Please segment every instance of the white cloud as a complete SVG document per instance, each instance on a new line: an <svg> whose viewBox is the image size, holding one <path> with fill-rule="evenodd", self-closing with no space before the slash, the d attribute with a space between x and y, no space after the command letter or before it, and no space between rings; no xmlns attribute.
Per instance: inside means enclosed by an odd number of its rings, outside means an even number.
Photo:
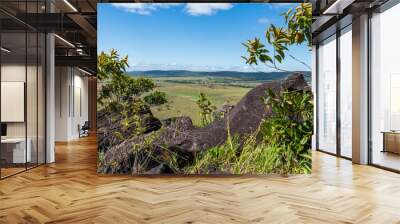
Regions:
<svg viewBox="0 0 400 224"><path fill-rule="evenodd" d="M181 5L181 3L111 3L115 7L121 9L125 11L142 15L149 15L161 8L169 8L175 6ZM185 12L190 15L194 16L207 15L214 15L217 11L224 10L228 10L232 8L234 4L228 3L185 3Z"/></svg>
<svg viewBox="0 0 400 224"><path fill-rule="evenodd" d="M187 4L186 5L186 12L190 15L196 16L203 15L212 15L216 13L217 11L222 10L228 10L232 8L233 6L233 4L229 3L189 3Z"/></svg>
<svg viewBox="0 0 400 224"><path fill-rule="evenodd" d="M270 19L266 18L267 17L263 17L257 20L259 21L256 22L263 24L269 24L271 22Z"/></svg>
<svg viewBox="0 0 400 224"><path fill-rule="evenodd" d="M157 10L161 8L168 8L177 5L179 5L179 3L112 3L113 6L117 8L122 9L125 11L142 15L148 15Z"/></svg>
<svg viewBox="0 0 400 224"><path fill-rule="evenodd" d="M291 8L295 7L299 5L299 3L271 3L266 5L269 6L271 8Z"/></svg>

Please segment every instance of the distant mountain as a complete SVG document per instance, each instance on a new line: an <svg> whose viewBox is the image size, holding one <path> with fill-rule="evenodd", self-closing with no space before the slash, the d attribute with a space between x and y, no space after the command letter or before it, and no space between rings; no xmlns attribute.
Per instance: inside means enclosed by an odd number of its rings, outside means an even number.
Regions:
<svg viewBox="0 0 400 224"><path fill-rule="evenodd" d="M131 71L126 73L132 76L142 76L155 78L160 77L226 77L235 78L248 81L270 81L284 79L294 72L248 72L226 71L199 71L177 70L151 70L149 71ZM307 82L310 82L311 78L311 71L303 71L300 73L303 73Z"/></svg>

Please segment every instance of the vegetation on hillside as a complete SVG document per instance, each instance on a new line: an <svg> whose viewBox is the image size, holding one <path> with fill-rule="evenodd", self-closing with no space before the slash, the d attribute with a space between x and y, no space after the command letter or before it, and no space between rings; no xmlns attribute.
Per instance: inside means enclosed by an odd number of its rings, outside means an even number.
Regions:
<svg viewBox="0 0 400 224"><path fill-rule="evenodd" d="M171 117L182 116L189 116L192 120L195 126L202 127L202 122L201 111L197 104L197 101L201 92L206 93L209 99L216 108L220 108L224 105L234 105L240 101L240 99L252 88L246 87L231 86L228 81L225 85L215 84L217 85L200 84L186 83L188 84L159 81L155 80L159 90L166 93L166 97L168 101L166 104L152 107L152 111L155 117L162 119L167 119Z"/></svg>
<svg viewBox="0 0 400 224"><path fill-rule="evenodd" d="M119 120L118 128L115 128L114 134L116 138L128 138L127 133L131 136L140 134L143 132L143 128L141 124L141 115L145 111L152 105L159 105L167 102L165 95L158 91L152 92L156 87L155 83L150 79L142 77L138 78L134 78L126 74L126 69L128 66L128 57L126 56L121 58L115 50L111 50L110 53L101 52L98 58L98 80L101 87L97 100L98 110L108 114L111 121L115 121ZM143 96L146 92L148 95L144 97Z"/></svg>

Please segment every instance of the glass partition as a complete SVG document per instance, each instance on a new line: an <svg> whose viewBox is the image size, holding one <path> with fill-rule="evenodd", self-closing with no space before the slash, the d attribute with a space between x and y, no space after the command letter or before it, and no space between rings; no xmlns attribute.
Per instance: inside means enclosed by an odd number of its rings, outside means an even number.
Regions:
<svg viewBox="0 0 400 224"><path fill-rule="evenodd" d="M27 149L29 153L30 157L27 164L27 168L33 167L37 165L38 153L38 141L37 137L38 131L38 94L38 90L37 86L38 82L38 47L37 49L38 41L38 34L35 32L27 32L27 50L28 54L27 61L27 81L26 100L27 108L26 106L27 116Z"/></svg>
<svg viewBox="0 0 400 224"><path fill-rule="evenodd" d="M26 64L27 58L27 41L25 32L5 33L3 32L1 36L2 53L1 62L1 118L2 134L1 138L2 178L26 170L26 163L31 161L31 150L26 150L28 146L26 139L27 128L26 121L26 92L27 68Z"/></svg>
<svg viewBox="0 0 400 224"><path fill-rule="evenodd" d="M1 95L0 100L1 141L0 148L0 179L12 175L27 170L45 162L45 60L46 56L45 47L46 42L45 35L39 31L7 14L0 12L0 45L1 49L0 66L0 90ZM7 2L1 1L0 6L3 6L14 9L19 13L39 13L43 11L43 1L19 1Z"/></svg>
<svg viewBox="0 0 400 224"><path fill-rule="evenodd" d="M336 69L336 37L335 35L320 43L318 50L318 100L317 104L318 114L318 149L324 151L331 153L336 153L336 134L337 130L336 125L336 79L337 74Z"/></svg>

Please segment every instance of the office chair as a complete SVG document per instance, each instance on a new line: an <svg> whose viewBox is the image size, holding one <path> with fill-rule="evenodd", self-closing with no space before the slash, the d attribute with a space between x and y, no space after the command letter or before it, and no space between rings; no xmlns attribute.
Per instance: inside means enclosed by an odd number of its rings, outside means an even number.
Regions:
<svg viewBox="0 0 400 224"><path fill-rule="evenodd" d="M89 135L89 130L90 128L89 121L85 121L84 125L81 128L79 124L78 126L79 134L79 138L84 137L90 136Z"/></svg>

